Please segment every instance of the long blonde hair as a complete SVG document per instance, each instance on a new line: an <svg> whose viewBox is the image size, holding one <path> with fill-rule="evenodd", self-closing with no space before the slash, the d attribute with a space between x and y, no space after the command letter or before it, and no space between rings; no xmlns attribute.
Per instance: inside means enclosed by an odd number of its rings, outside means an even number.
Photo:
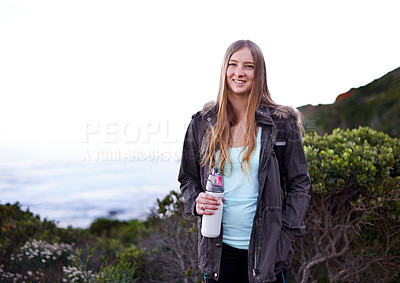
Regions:
<svg viewBox="0 0 400 283"><path fill-rule="evenodd" d="M226 72L230 58L236 52L241 49L246 47L251 51L254 61L254 78L252 87L247 101L246 114L246 121L244 137L244 154L241 163L242 170L247 174L249 169L249 163L250 157L256 146L256 130L255 113L256 109L262 105L268 105L274 107L278 106L272 99L267 86L267 78L264 57L261 50L254 42L247 40L239 40L229 46L225 54L221 70L218 97L217 95L218 115L215 126L211 127L208 133L208 142L206 151L202 159L202 166L209 164L210 168L214 168L217 163L223 175L227 161L232 169L232 162L229 156L229 143L231 135L230 127L236 123L237 118L228 99L228 88L226 80ZM218 161L213 159L218 149L219 151Z"/></svg>

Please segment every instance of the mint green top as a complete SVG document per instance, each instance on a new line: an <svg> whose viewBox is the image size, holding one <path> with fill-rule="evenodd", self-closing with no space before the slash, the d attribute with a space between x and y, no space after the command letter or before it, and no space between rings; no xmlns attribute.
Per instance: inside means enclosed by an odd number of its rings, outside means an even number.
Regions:
<svg viewBox="0 0 400 283"><path fill-rule="evenodd" d="M244 153L242 151L245 147L230 148L229 153L232 164L232 171L228 163L225 169L225 175L223 180L224 188L224 197L226 200L224 203L222 220L223 226L223 242L233 247L240 249L248 249L254 216L256 211L257 198L259 185L258 178L259 160L261 144L261 127L259 127L256 146L250 158L249 176L241 169L241 163ZM216 153L217 159L219 152Z"/></svg>

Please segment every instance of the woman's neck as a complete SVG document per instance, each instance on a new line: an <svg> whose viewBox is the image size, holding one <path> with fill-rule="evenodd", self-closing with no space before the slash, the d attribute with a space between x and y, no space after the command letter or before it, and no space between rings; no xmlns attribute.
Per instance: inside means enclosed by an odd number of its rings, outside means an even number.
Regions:
<svg viewBox="0 0 400 283"><path fill-rule="evenodd" d="M246 96L240 96L233 94L229 95L228 94L228 98L230 103L232 107L232 109L235 113L236 119L235 124L237 123L244 122L246 118L246 114L247 102L248 97Z"/></svg>
<svg viewBox="0 0 400 283"><path fill-rule="evenodd" d="M239 147L244 146L245 141L244 137L246 130L246 116L247 100L247 96L241 96L233 94L228 94L228 98L231 106L234 113L234 120L230 127L230 138L229 143L230 147Z"/></svg>

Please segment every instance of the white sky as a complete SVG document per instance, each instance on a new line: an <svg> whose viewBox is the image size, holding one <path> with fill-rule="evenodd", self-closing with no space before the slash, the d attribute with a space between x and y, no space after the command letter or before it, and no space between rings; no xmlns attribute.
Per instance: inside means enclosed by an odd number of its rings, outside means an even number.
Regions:
<svg viewBox="0 0 400 283"><path fill-rule="evenodd" d="M0 5L0 151L12 148L17 151L57 153L73 152L81 154L87 149L146 147L150 148L179 147L191 115L200 109L205 102L216 98L220 68L224 52L231 43L239 39L251 39L260 46L266 59L269 87L275 102L298 107L305 104L333 103L337 95L365 84L400 66L399 1L320 1L224 1L164 1L35 0L1 0Z"/></svg>

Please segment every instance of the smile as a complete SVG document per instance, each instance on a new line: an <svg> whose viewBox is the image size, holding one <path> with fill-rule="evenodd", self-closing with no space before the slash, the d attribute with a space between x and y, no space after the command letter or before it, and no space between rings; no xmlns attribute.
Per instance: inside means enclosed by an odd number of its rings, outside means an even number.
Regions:
<svg viewBox="0 0 400 283"><path fill-rule="evenodd" d="M234 79L233 81L238 84L243 84L246 82L243 80L236 80Z"/></svg>

